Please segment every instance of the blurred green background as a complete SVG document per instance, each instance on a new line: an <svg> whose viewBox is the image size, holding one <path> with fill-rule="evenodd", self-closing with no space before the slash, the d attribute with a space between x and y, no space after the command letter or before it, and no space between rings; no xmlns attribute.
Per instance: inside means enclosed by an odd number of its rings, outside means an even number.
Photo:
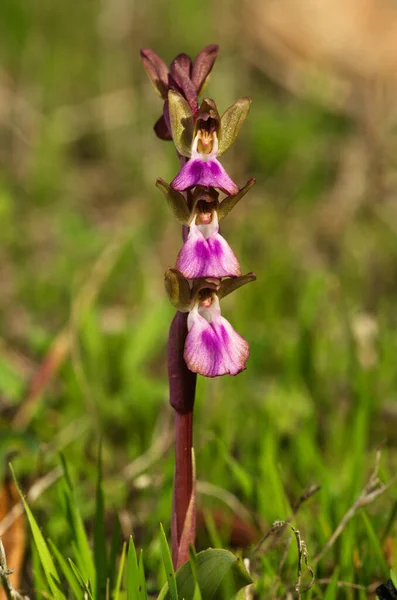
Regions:
<svg viewBox="0 0 397 600"><path fill-rule="evenodd" d="M110 0L63 3L3 0L0 10L0 449L4 469L10 454L23 490L59 464L60 450L69 462L88 529L93 517L98 440L102 437L105 487L109 524L118 513L125 538L133 532L137 545L145 548L152 589L160 587L159 521L169 527L173 470L172 412L167 404L166 341L173 310L163 292L163 274L180 249L180 228L154 184L157 176L170 181L179 169L174 147L155 138L152 128L162 109L139 60L139 47L151 47L169 63L179 51L195 56L204 45L217 42L222 47L206 91L222 112L240 96L252 96L252 109L240 135L222 162L238 185L255 175L258 183L225 222L222 231L239 258L244 272L255 271L258 281L223 301L223 314L252 345L247 371L234 378L199 381L195 419L195 438L200 504L210 530L210 543L228 546L242 542L233 533L233 513L240 519L246 543L254 543L273 521L286 518L304 489L317 481L322 489L302 507L294 521L306 542L310 557L318 554L369 478L377 446L387 437L380 474L386 482L396 468L397 302L397 225L394 110L393 47L381 53L397 17L390 5L389 29L380 27L383 3L366 2L368 20L356 18L363 1L319 2L322 12L305 13L305 4L261 2L158 1ZM326 581L334 574L341 580L367 586L385 579L396 560L397 487L393 487L352 520L316 568L320 582L311 592L313 598L334 598ZM276 577L288 535L272 551L260 553L253 565L258 597L283 598L295 583L296 553L292 543L279 583ZM61 518L55 483L31 505L46 533L69 553L68 524ZM44 377L34 395L29 383L47 356ZM366 591L342 588L335 598L366 598ZM217 527L219 511L230 516L228 529ZM32 560L28 551L24 578L29 581ZM377 63L368 60L377 49Z"/></svg>

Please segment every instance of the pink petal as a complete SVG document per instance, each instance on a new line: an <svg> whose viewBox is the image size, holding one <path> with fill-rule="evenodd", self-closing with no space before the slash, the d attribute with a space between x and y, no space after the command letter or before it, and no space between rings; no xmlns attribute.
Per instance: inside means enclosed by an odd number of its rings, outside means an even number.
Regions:
<svg viewBox="0 0 397 600"><path fill-rule="evenodd" d="M190 228L188 238L179 253L177 258L176 267L187 279L194 279L200 277L216 277L237 276L241 275L240 264L226 240L218 233L213 233L207 240L195 225Z"/></svg>
<svg viewBox="0 0 397 600"><path fill-rule="evenodd" d="M229 176L218 160L214 158L206 161L196 158L186 163L172 182L170 186L177 190L182 191L194 186L198 185L216 187L228 194L238 194L238 188Z"/></svg>
<svg viewBox="0 0 397 600"><path fill-rule="evenodd" d="M184 358L189 369L206 377L214 377L227 374L236 375L245 369L249 354L249 343L233 329L228 321L221 316L210 323L194 309L188 316L188 328L190 323L190 329L185 342Z"/></svg>

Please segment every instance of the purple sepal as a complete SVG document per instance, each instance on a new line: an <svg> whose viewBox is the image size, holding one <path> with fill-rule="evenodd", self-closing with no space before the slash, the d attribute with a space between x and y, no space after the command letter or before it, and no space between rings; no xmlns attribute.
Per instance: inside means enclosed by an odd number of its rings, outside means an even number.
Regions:
<svg viewBox="0 0 397 600"><path fill-rule="evenodd" d="M154 130L157 137L165 141L170 141L172 140L172 136L167 125L167 123L164 114L163 114L154 125Z"/></svg>
<svg viewBox="0 0 397 600"><path fill-rule="evenodd" d="M228 194L237 194L239 189L229 176L219 161L215 158L206 161L197 158L187 161L178 174L170 184L176 190L182 191L198 185L218 188Z"/></svg>
<svg viewBox="0 0 397 600"><path fill-rule="evenodd" d="M188 318L188 329L190 327L186 340L184 354L184 358L189 369L193 372L210 378L227 374L236 375L246 369L246 363L249 357L249 343L234 330L228 321L219 315L210 322L200 315L197 309L193 309Z"/></svg>
<svg viewBox="0 0 397 600"><path fill-rule="evenodd" d="M237 259L229 245L226 241L217 231L207 238L200 232L196 225L191 225L188 238L179 253L177 258L176 267L187 279L193 279L203 277L214 277L218 278L230 276L237 276L241 275L240 265Z"/></svg>

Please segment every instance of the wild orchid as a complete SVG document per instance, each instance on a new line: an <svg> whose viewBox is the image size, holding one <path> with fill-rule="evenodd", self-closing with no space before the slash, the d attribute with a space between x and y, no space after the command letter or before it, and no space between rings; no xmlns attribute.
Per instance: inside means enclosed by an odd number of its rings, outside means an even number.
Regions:
<svg viewBox="0 0 397 600"><path fill-rule="evenodd" d="M234 330L230 324L221 314L219 301L238 288L256 279L253 273L234 278L219 279L207 277L196 279L192 284L176 269L169 268L165 276L166 289L171 303L181 312L188 312L187 326L188 330L184 350L184 358L189 369L194 372L207 377L214 377L227 374L236 375L245 369L249 354L249 343Z"/></svg>
<svg viewBox="0 0 397 600"><path fill-rule="evenodd" d="M163 114L154 127L156 135L164 140L174 140L181 169L169 186L161 177L157 179L156 186L163 192L174 215L182 224L183 245L176 260L176 266L167 270L165 280L169 299L177 311L170 328L168 346L168 372L171 404L175 411L175 468L172 522L172 552L174 565L178 567L189 558L189 545L195 541L195 494L194 461L192 457L193 415L197 374L212 378L228 374L236 375L245 369L250 352L248 343L221 314L220 300L239 287L256 279L254 274L241 275L240 263L229 245L219 232L219 223L245 195L256 181L252 178L239 190L218 159L234 142L250 109L251 98L242 98L226 110L220 117L214 100L206 98L199 102L198 96L202 91L218 53L218 46L210 45L203 49L193 62L186 54L179 54L172 63L169 72L165 63L150 49L141 50L141 57L152 84L164 102ZM218 190L227 195L221 202Z"/></svg>
<svg viewBox="0 0 397 600"><path fill-rule="evenodd" d="M249 111L251 102L250 98L242 98L226 110L220 118L215 102L207 98L202 101L196 117L185 98L176 91L170 90L168 94L168 104L171 130L174 143L179 154L189 159L171 183L172 188L183 191L197 185L217 187L228 194L237 194L239 190L217 158L233 144L244 121Z"/></svg>
<svg viewBox="0 0 397 600"><path fill-rule="evenodd" d="M188 279L193 279L201 277L217 277L238 276L242 274L239 262L229 245L219 232L219 223L244 196L255 183L255 179L250 179L244 187L236 195L232 195L219 202L219 194L214 188L210 187L197 186L192 195L192 206L190 210L182 193L175 191L160 178L156 182L157 187L163 192L174 215L182 224L189 227L187 238L176 259L176 268Z"/></svg>

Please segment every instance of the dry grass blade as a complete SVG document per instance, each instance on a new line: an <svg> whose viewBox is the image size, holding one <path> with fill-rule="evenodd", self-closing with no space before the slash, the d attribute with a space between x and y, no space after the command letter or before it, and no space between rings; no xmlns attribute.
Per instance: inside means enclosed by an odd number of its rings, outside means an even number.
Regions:
<svg viewBox="0 0 397 600"><path fill-rule="evenodd" d="M286 521L276 521L271 528L262 539L264 541L270 537L270 535L285 529L288 526L295 536L298 554L297 573L297 578L295 586L295 590L297 594L297 598L300 599L302 591L306 592L312 587L315 578L313 570L309 562L307 547L306 543L302 538L299 531ZM302 571L303 563L304 563L308 572L310 573L311 579L308 585L302 590Z"/></svg>
<svg viewBox="0 0 397 600"><path fill-rule="evenodd" d="M26 496L28 502L33 502L47 489L57 481L63 474L61 467L57 467L35 482L29 490ZM20 501L16 503L8 513L0 522L0 536L4 536L5 532L9 530L18 518L22 515L24 511L22 503Z"/></svg>
<svg viewBox="0 0 397 600"><path fill-rule="evenodd" d="M6 574L3 578L3 589L0 589L0 600L4 600L9 597L8 587L19 589L22 566L26 543L24 518L22 513L15 518L12 524L3 535L2 540L3 549L1 567ZM7 517L16 505L19 504L19 495L13 480L6 478L0 490L0 522ZM7 566L5 559L6 554L8 557L8 562L12 570L7 572ZM10 574L13 582L5 581L4 577L8 578ZM13 598L17 598L14 594Z"/></svg>
<svg viewBox="0 0 397 600"><path fill-rule="evenodd" d="M281 534L282 530L288 525L296 515L303 503L310 499L315 493L320 490L320 484L313 484L305 489L293 507L293 512L286 520L282 521L277 521L273 524L272 528L267 531L262 537L257 544L251 553L251 558L258 552L266 540L270 537L275 533Z"/></svg>
<svg viewBox="0 0 397 600"><path fill-rule="evenodd" d="M373 471L370 476L368 481L359 496L345 514L328 541L324 547L313 559L313 565L320 561L333 545L344 529L349 522L361 508L370 504L379 496L384 493L387 489L397 481L397 476L392 478L387 484L384 484L380 481L378 476L382 451L382 447L379 447L376 453L375 464Z"/></svg>
<svg viewBox="0 0 397 600"><path fill-rule="evenodd" d="M12 570L8 569L7 564L6 556L1 536L0 538L0 578L3 588L4 589L0 590L2 597L8 600L29 600L28 596L23 596L16 591L10 581L9 577L13 572Z"/></svg>

